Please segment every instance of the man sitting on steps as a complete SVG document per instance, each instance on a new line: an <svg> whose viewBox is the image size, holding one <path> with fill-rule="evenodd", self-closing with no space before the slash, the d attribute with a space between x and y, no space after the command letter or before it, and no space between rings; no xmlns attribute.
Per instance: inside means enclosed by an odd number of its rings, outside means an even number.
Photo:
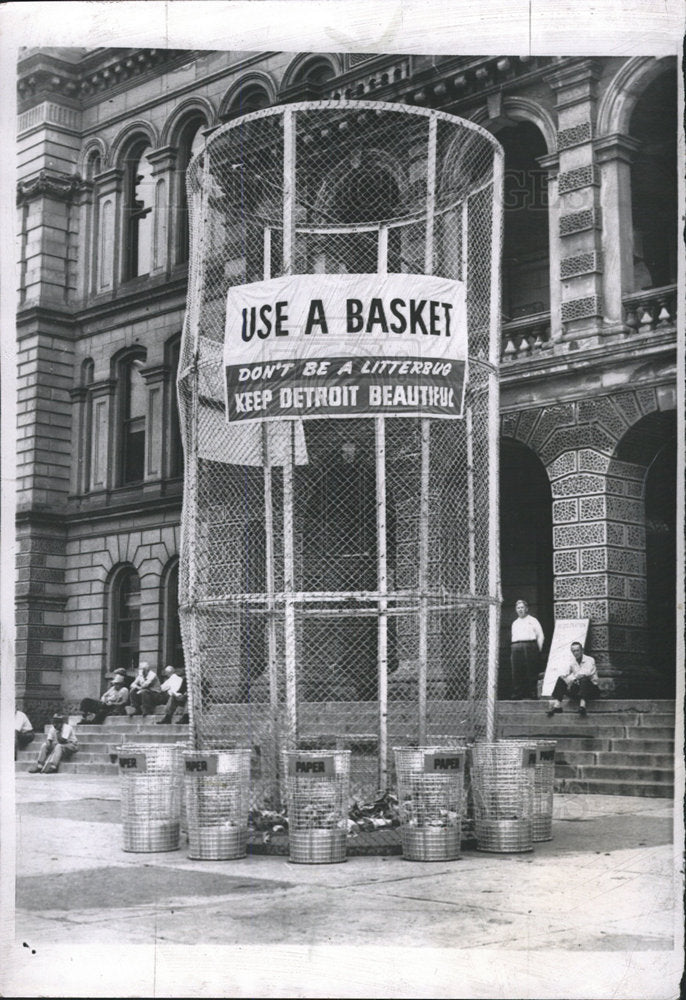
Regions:
<svg viewBox="0 0 686 1000"><path fill-rule="evenodd" d="M45 774L56 773L62 760L63 754L67 753L67 759L77 751L78 744L74 729L67 722L65 717L60 714L54 714L52 721L52 725L48 727L44 742L41 747L37 761L28 768L29 773L37 773L41 772Z"/></svg>
<svg viewBox="0 0 686 1000"><path fill-rule="evenodd" d="M179 674L174 666L168 666L165 670L165 674L168 678L162 686L162 689L167 691L168 695L164 717L160 719L158 724L168 724L172 723L174 715L178 707L186 706L187 698L186 677ZM188 714L182 716L181 723L188 723Z"/></svg>
<svg viewBox="0 0 686 1000"><path fill-rule="evenodd" d="M89 713L94 713L91 722L100 725L109 714L121 715L125 714L125 707L128 703L129 697L128 689L124 684L126 675L124 669L117 669L114 674L111 685L98 700L87 698L82 699L79 709L83 716L81 720L82 724L90 722L87 717Z"/></svg>
<svg viewBox="0 0 686 1000"><path fill-rule="evenodd" d="M599 697L598 679L595 661L592 657L585 655L582 644L574 641L571 645L572 658L570 662L567 674L558 678L552 693L552 700L546 713L549 717L562 712L561 700L566 697L579 699L579 715L585 717L587 713L586 703Z"/></svg>
<svg viewBox="0 0 686 1000"><path fill-rule="evenodd" d="M161 689L160 682L156 671L152 669L147 661L140 660L137 675L131 685L130 692L130 702L135 710L133 714L145 716L154 714L155 705L160 704L163 699L156 698Z"/></svg>

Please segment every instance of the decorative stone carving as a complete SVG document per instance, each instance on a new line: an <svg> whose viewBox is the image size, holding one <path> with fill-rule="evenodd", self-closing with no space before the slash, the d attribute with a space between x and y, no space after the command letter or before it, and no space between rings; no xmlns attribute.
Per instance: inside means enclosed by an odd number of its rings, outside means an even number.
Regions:
<svg viewBox="0 0 686 1000"><path fill-rule="evenodd" d="M563 322L570 322L575 320L598 317L602 316L602 300L600 295L592 295L563 302L561 306L561 317Z"/></svg>
<svg viewBox="0 0 686 1000"><path fill-rule="evenodd" d="M553 502L552 509L552 513L553 523L558 524L578 521L578 502L576 498L568 500L557 500Z"/></svg>
<svg viewBox="0 0 686 1000"><path fill-rule="evenodd" d="M559 232L561 237L578 233L583 231L602 228L601 211L599 207L588 208L577 212L569 213L561 216L559 222Z"/></svg>
<svg viewBox="0 0 686 1000"><path fill-rule="evenodd" d="M24 181L20 181L17 186L17 204L21 205L36 198L44 195L64 201L69 201L81 189L83 182L79 175L69 175L53 171L41 170L36 176Z"/></svg>
<svg viewBox="0 0 686 1000"><path fill-rule="evenodd" d="M592 123L588 120L568 128L558 130L557 137L557 145L559 151L563 151L592 140Z"/></svg>
<svg viewBox="0 0 686 1000"><path fill-rule="evenodd" d="M595 273L602 273L603 267L603 262L602 253L598 251L590 251L582 253L576 254L561 260L560 265L560 274L561 278L566 279L586 274Z"/></svg>
<svg viewBox="0 0 686 1000"><path fill-rule="evenodd" d="M563 194L588 187L598 185L599 181L596 169L592 163L566 172L560 173L558 179L558 190L559 194Z"/></svg>

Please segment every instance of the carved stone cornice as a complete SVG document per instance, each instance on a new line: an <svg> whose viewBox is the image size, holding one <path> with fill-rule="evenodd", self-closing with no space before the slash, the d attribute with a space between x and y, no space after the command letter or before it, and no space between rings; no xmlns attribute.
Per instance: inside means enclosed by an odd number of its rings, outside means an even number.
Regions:
<svg viewBox="0 0 686 1000"><path fill-rule="evenodd" d="M640 142L632 137L618 133L599 137L592 142L596 161L601 163L613 160L621 160L630 164L636 152L641 146Z"/></svg>
<svg viewBox="0 0 686 1000"><path fill-rule="evenodd" d="M19 181L17 187L17 204L21 205L42 196L46 196L63 201L70 201L76 193L82 190L83 180L78 174L71 175L42 169L37 175L26 180Z"/></svg>
<svg viewBox="0 0 686 1000"><path fill-rule="evenodd" d="M75 61L60 55L60 50L43 49L32 53L19 63L17 88L19 97L19 110L22 111L49 95L57 95L76 106L83 98L108 90L130 79L135 79L152 71L156 71L181 57L188 58L188 50L146 48L142 49L104 49L92 54L83 49L83 58Z"/></svg>
<svg viewBox="0 0 686 1000"><path fill-rule="evenodd" d="M156 364L140 369L140 374L145 382L148 384L152 384L163 381L167 378L171 370L169 366L165 364Z"/></svg>

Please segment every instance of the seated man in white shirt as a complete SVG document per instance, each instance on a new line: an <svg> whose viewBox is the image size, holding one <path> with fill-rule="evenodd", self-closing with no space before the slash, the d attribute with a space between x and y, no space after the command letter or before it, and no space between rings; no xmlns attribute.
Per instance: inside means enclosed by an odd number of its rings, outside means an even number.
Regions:
<svg viewBox="0 0 686 1000"><path fill-rule="evenodd" d="M45 774L55 773L58 769L63 756L66 752L68 758L78 750L78 744L74 729L62 714L56 714L52 720L52 725L48 727L44 742L41 747L37 761L28 768L29 773L36 773L41 772Z"/></svg>
<svg viewBox="0 0 686 1000"><path fill-rule="evenodd" d="M185 706L187 700L186 685L186 678L177 672L175 667L169 666L165 668L165 674L167 679L162 685L162 691L166 693L167 697L165 709L165 715L160 719L158 724L168 724L172 723L174 714L179 706ZM181 721L188 721L187 716L184 716Z"/></svg>
<svg viewBox="0 0 686 1000"><path fill-rule="evenodd" d="M599 697L598 678L595 661L592 657L585 655L582 644L574 641L571 645L572 658L566 674L557 678L552 694L552 700L546 714L550 716L563 711L561 701L565 697L579 699L579 715L583 717L587 714L586 703Z"/></svg>
<svg viewBox="0 0 686 1000"><path fill-rule="evenodd" d="M130 688L129 697L130 703L135 710L133 714L146 716L154 713L154 706L161 702L152 697L153 693L160 693L161 687L157 672L152 669L147 661L143 660L139 662L138 672Z"/></svg>

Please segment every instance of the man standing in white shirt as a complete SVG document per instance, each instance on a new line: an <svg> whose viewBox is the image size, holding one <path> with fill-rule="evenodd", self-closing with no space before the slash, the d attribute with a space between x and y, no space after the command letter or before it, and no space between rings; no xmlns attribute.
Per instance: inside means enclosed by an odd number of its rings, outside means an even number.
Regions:
<svg viewBox="0 0 686 1000"><path fill-rule="evenodd" d="M544 634L539 621L528 613L528 604L520 598L515 605L517 617L512 624L511 635L512 700L537 699L537 684L540 667L540 655L544 641Z"/></svg>
<svg viewBox="0 0 686 1000"><path fill-rule="evenodd" d="M595 661L592 657L585 655L581 642L572 642L571 647L572 657L566 674L557 678L552 694L552 700L546 713L549 716L562 712L561 700L566 697L579 699L579 713L583 718L587 713L586 703L599 697L600 692Z"/></svg>

